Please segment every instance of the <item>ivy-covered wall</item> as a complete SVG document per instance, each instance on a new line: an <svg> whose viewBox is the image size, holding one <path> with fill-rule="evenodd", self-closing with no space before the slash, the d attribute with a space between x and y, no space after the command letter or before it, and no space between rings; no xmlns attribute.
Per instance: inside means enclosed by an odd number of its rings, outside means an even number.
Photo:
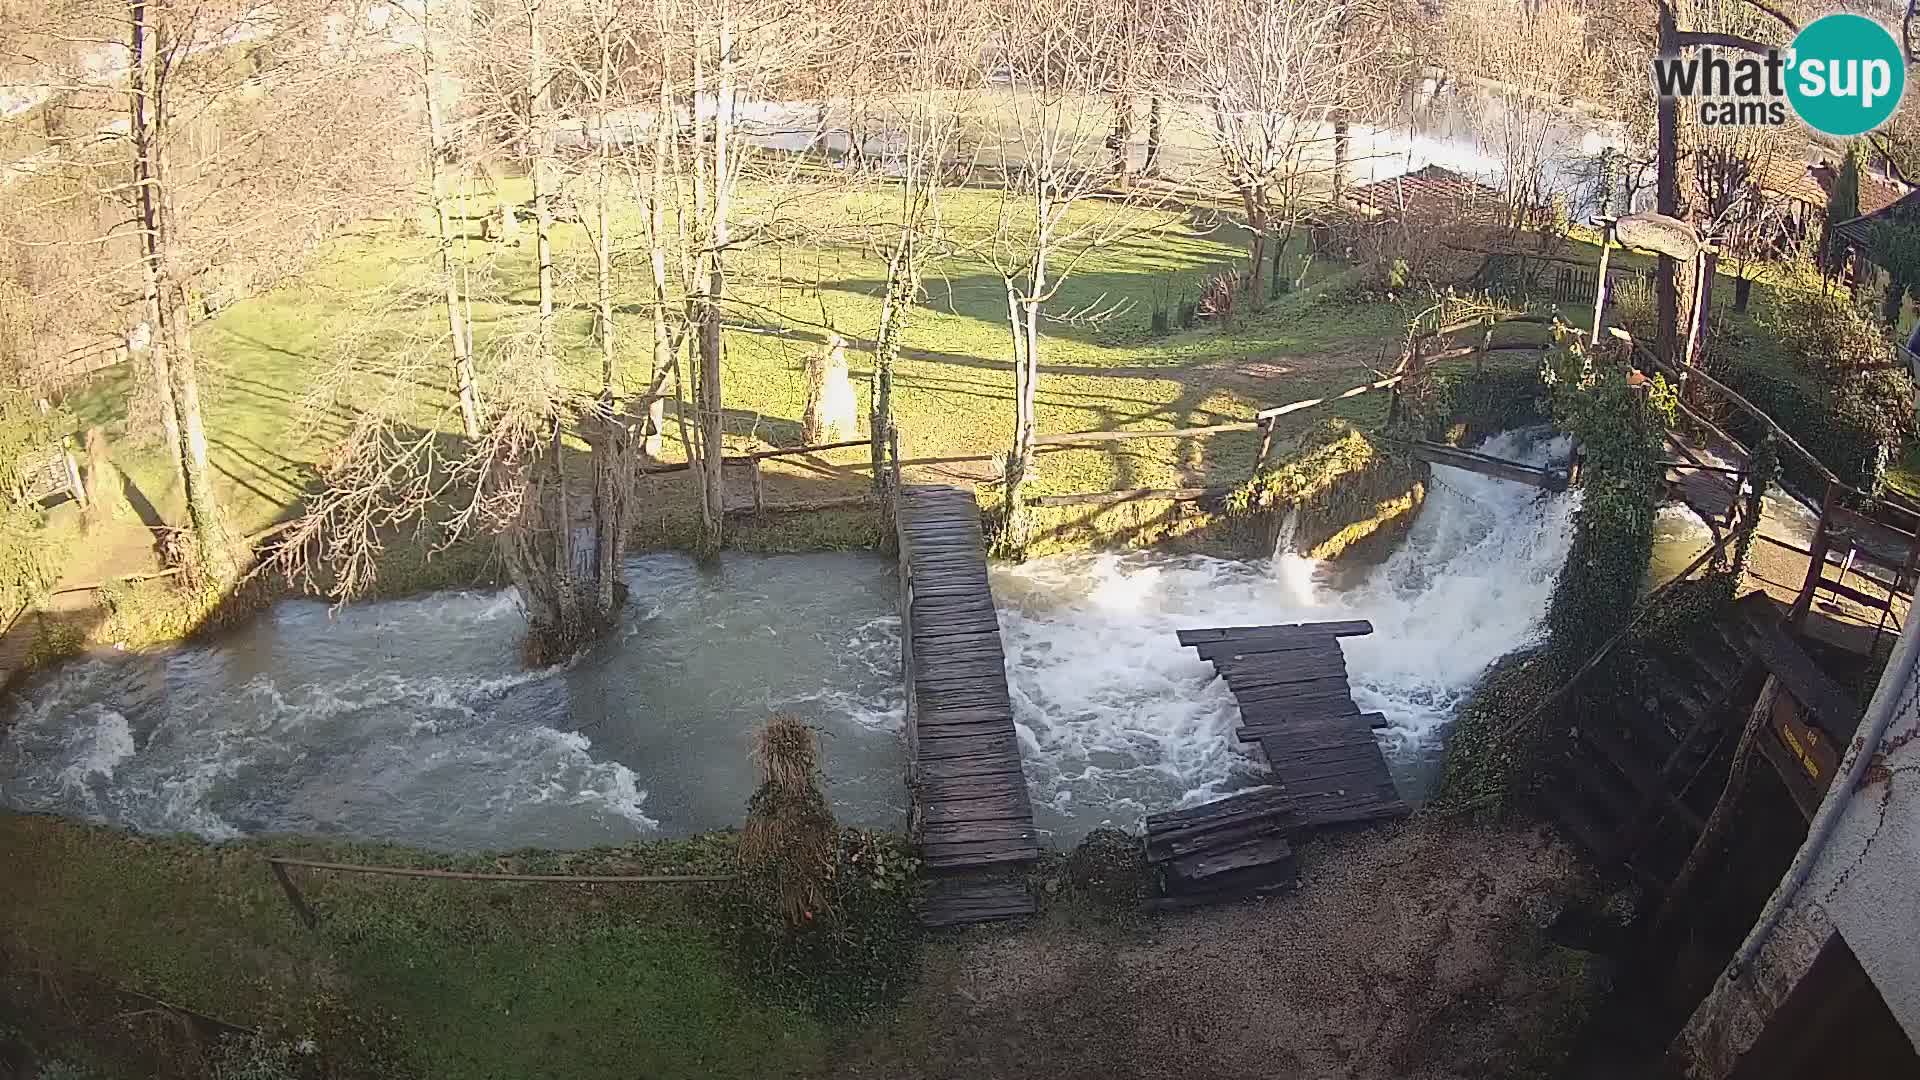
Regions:
<svg viewBox="0 0 1920 1080"><path fill-rule="evenodd" d="M1548 606L1545 641L1534 651L1499 663L1463 708L1452 733L1439 798L1448 803L1476 803L1504 795L1534 756L1543 719L1530 714L1608 641L1630 624L1650 559L1655 516L1662 492L1663 429L1670 420L1675 396L1662 380L1642 381L1622 362L1591 359L1577 341L1569 341L1550 354L1541 374L1555 425L1575 437L1582 455L1580 482L1582 503L1574 518L1572 545Z"/></svg>

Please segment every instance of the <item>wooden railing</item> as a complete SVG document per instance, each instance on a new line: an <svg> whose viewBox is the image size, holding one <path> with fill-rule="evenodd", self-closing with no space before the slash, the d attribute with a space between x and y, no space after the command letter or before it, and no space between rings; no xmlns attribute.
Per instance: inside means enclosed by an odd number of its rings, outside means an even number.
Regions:
<svg viewBox="0 0 1920 1080"><path fill-rule="evenodd" d="M1783 448L1805 462L1825 484L1810 548L1804 549L1768 536L1770 542L1808 556L1808 572L1786 618L1790 627L1802 628L1820 591L1843 597L1882 613L1871 647L1876 647L1881 633L1900 625L1892 621L1896 594L1906 593L1910 601L1920 560L1920 510L1897 501L1871 494L1847 483L1770 416L1738 392L1696 366L1677 366L1663 361L1624 329L1608 328L1609 335L1629 345L1632 357L1643 366L1673 378L1681 389L1679 410L1685 417L1750 460L1753 452L1686 403L1688 385L1704 388L1755 422ZM1896 573L1883 598L1847 584L1845 579L1855 559L1862 555ZM1857 542L1851 545L1839 581L1826 577L1827 558L1837 549L1836 536L1878 536L1903 551L1893 560Z"/></svg>

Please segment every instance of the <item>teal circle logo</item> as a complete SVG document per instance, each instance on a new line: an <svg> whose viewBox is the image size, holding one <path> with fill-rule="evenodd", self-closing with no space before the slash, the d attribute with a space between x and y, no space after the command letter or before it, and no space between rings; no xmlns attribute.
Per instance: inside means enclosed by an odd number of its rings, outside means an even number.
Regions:
<svg viewBox="0 0 1920 1080"><path fill-rule="evenodd" d="M1890 32L1876 21L1854 14L1830 14L1811 22L1795 36L1787 64L1787 95L1796 113L1811 127L1829 135L1847 137L1863 134L1885 122L1894 113L1904 91L1905 67L1901 47Z"/></svg>

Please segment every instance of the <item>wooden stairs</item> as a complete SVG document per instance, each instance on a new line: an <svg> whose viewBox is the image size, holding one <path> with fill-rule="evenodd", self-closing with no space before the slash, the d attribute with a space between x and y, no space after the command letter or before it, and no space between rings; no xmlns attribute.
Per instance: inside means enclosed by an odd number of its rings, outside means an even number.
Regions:
<svg viewBox="0 0 1920 1080"><path fill-rule="evenodd" d="M1626 688L1612 695L1607 716L1590 709L1553 744L1538 795L1550 816L1601 865L1623 865L1640 883L1664 892L1698 838L1720 790L1731 748L1768 671L1768 655L1780 637L1778 609L1761 593L1738 600L1721 619L1700 627L1678 650L1643 662Z"/></svg>

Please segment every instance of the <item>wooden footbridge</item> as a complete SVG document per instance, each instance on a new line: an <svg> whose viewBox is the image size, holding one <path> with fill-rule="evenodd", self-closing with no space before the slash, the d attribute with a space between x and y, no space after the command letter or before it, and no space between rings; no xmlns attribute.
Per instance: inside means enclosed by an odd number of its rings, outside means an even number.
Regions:
<svg viewBox="0 0 1920 1080"><path fill-rule="evenodd" d="M896 500L907 699L906 729L912 799L912 830L931 880L922 918L928 925L946 925L1022 915L1035 909L1019 871L1040 854L1015 731L997 618L989 585L978 505L970 491L950 486L904 486Z"/></svg>
<svg viewBox="0 0 1920 1080"><path fill-rule="evenodd" d="M1288 796L1305 826L1322 827L1404 816L1409 810L1399 797L1372 729L1386 725L1381 713L1362 713L1352 700L1345 660L1338 638L1372 633L1371 623L1361 620L1287 625L1181 630L1178 639L1215 665L1242 709L1242 726L1235 732L1242 741L1259 745L1268 760L1276 790Z"/></svg>
<svg viewBox="0 0 1920 1080"><path fill-rule="evenodd" d="M1178 639L1214 664L1239 703L1242 715L1238 738L1261 746L1273 775L1267 788L1147 818L1147 860L1160 869L1165 896L1152 906L1174 908L1251 896L1291 887L1295 876L1292 842L1315 831L1405 816L1409 812L1394 784L1372 729L1385 723L1382 713L1362 713L1352 700L1340 637L1372 633L1366 620L1285 625L1182 630Z"/></svg>

